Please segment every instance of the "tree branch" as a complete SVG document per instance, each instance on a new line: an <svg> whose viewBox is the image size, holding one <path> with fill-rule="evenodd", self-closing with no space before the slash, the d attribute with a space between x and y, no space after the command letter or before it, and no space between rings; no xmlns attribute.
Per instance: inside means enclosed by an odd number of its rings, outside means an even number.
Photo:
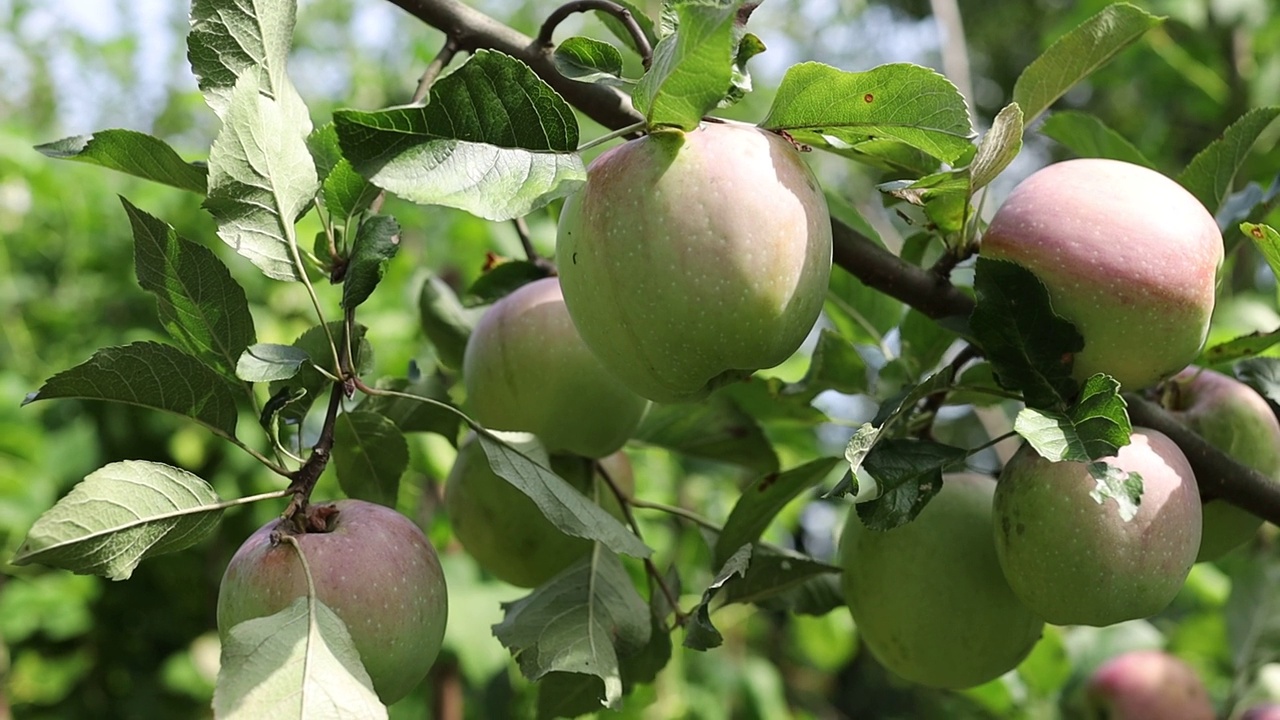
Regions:
<svg viewBox="0 0 1280 720"><path fill-rule="evenodd" d="M537 46L533 39L455 0L388 0L429 25L456 39L460 50L495 49L522 60L572 104L595 121L613 130L642 121L625 95L611 87L568 80L556 71L546 48ZM833 261L866 285L907 304L933 319L969 315L975 303L971 297L938 275L904 261L836 218L832 218L833 234ZM1225 455L1182 426L1160 408L1136 395L1126 394L1133 424L1156 429L1171 437L1187 454L1205 496L1219 498L1280 525L1280 485Z"/></svg>

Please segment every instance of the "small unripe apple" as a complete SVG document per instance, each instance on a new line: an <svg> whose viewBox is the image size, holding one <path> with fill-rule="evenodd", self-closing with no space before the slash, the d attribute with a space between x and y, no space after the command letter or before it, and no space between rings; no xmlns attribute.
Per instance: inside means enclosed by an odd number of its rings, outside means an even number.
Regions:
<svg viewBox="0 0 1280 720"><path fill-rule="evenodd" d="M1167 176L1140 166L1110 159L1075 159L1042 168L1018 185L995 215L982 239L981 256L1015 262L1035 274L1045 284L1055 312L1074 324L1085 340L1084 349L1074 356L1073 376L1081 381L1098 372L1109 373L1127 389L1137 390L1181 370L1196 357L1206 339L1214 303L1217 271L1223 259L1223 241L1213 217L1195 197Z"/></svg>
<svg viewBox="0 0 1280 720"><path fill-rule="evenodd" d="M1044 623L1013 594L998 565L993 538L991 504L996 482L987 476L961 474L946 476L940 491L911 523L884 532L867 529L851 511L841 542L844 594L859 633L873 654L886 668L909 681L935 687L964 688L987 682L1016 667L1039 639Z"/></svg>
<svg viewBox="0 0 1280 720"><path fill-rule="evenodd" d="M489 429L528 432L537 436L549 452L568 452L596 459L618 451L636 429L649 403L608 372L583 342L567 311L557 278L544 278L523 286L491 306L471 333L464 355L463 374L467 394L466 405L474 419Z"/></svg>
<svg viewBox="0 0 1280 720"><path fill-rule="evenodd" d="M420 529L406 517L385 506L352 499L311 506L307 513L328 531L296 533L282 520L272 521L251 535L233 556L222 579L218 595L217 624L223 639L239 623L279 612L307 593L306 575L295 548L271 540L276 531L295 537L311 571L317 598L342 618L380 699L389 705L404 696L423 679L436 658L443 640L447 616L447 588L437 554Z"/></svg>
<svg viewBox="0 0 1280 720"><path fill-rule="evenodd" d="M1266 400L1250 387L1226 375L1211 370L1189 367L1173 378L1166 387L1162 400L1171 413L1212 445L1241 463L1280 483L1280 424ZM1246 542L1256 534L1263 520L1242 509L1219 500L1212 500L1203 506L1204 519L1201 545L1197 561L1213 560ZM1224 478L1200 478L1211 486L1225 484Z"/></svg>
<svg viewBox="0 0 1280 720"><path fill-rule="evenodd" d="M832 231L825 199L815 178L790 140L743 124L708 122L689 132L661 130L607 151L590 164L585 188L566 200L560 219L556 255L566 302L582 337L609 370L644 397L665 403L697 401L722 385L783 362L799 347L818 317L826 295L831 267Z"/></svg>
<svg viewBox="0 0 1280 720"><path fill-rule="evenodd" d="M481 567L499 579L514 585L531 588L539 586L591 551L593 542L564 534L548 520L529 497L493 472L481 445L470 436L463 444L446 483L445 506L454 535ZM593 478L589 459L575 456L551 456L552 470L621 520L623 513L612 490L598 476ZM624 453L619 452L598 461L623 493L629 494L635 490L631 464Z"/></svg>
<svg viewBox="0 0 1280 720"><path fill-rule="evenodd" d="M1097 669L1088 681L1087 694L1090 706L1097 714L1089 716L1107 720L1214 720L1215 713L1204 685L1194 669L1181 660L1165 652L1154 650L1130 651L1111 659Z"/></svg>
<svg viewBox="0 0 1280 720"><path fill-rule="evenodd" d="M1199 550L1201 531L1201 504L1195 479L1184 453L1166 436L1151 429L1135 428L1130 443L1103 461L1126 473L1140 473L1144 489L1135 515L1126 522L1114 497L1100 501L1092 497L1099 485L1086 463L1046 461L1028 444L1016 451L1001 473L994 500L996 550L1004 573L1015 593L1049 623L1106 626L1126 620L1148 617L1168 607L1185 580Z"/></svg>

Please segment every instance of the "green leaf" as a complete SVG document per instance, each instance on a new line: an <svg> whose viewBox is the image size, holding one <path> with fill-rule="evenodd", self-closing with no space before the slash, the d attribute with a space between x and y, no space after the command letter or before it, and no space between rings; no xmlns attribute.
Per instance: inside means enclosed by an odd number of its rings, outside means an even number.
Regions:
<svg viewBox="0 0 1280 720"><path fill-rule="evenodd" d="M716 106L721 108L729 107L739 102L749 93L753 90L753 82L746 65L751 58L766 51L766 46L758 36L744 31L744 23L738 21L735 25L735 36L741 32L741 37L737 40L731 74L731 81L728 94Z"/></svg>
<svg viewBox="0 0 1280 720"><path fill-rule="evenodd" d="M1280 106L1271 106L1251 109L1234 122L1217 138L1195 156L1176 179L1212 212L1217 213L1230 190L1235 176L1255 142L1280 114Z"/></svg>
<svg viewBox="0 0 1280 720"><path fill-rule="evenodd" d="M319 185L314 163L305 141L311 125L305 105L291 84L269 96L256 73L245 73L231 92L222 127L210 150L208 196L204 204L218 223L218 236L272 279L299 280L299 268L295 266L296 241L294 223L312 201Z"/></svg>
<svg viewBox="0 0 1280 720"><path fill-rule="evenodd" d="M1109 62L1116 54L1136 41L1149 30L1162 22L1163 18L1154 16L1129 3L1115 3L1108 6L1057 40L1022 72L1014 87L1013 100L1023 109L1025 125L1030 125L1051 105L1076 84Z"/></svg>
<svg viewBox="0 0 1280 720"><path fill-rule="evenodd" d="M463 305L468 308L494 303L524 285L549 276L550 270L543 266L523 260L510 260L500 263L483 273L466 291L463 298Z"/></svg>
<svg viewBox="0 0 1280 720"><path fill-rule="evenodd" d="M437 434L453 442L457 436L461 419L458 412L446 410L437 405L403 397L374 395L367 398L359 407L361 411L377 413L388 418L404 433L417 432L429 432ZM448 391L448 384L435 374L415 379L400 378L379 380L376 384L377 389L386 389L432 399L447 405L452 405Z"/></svg>
<svg viewBox="0 0 1280 720"><path fill-rule="evenodd" d="M1082 387L1080 398L1066 413L1027 407L1020 411L1015 420L1014 430L1031 444L1038 454L1051 461L1090 462L1114 455L1120 447L1128 444L1132 427L1126 409L1126 404L1119 392L1119 383L1104 374L1096 374L1088 379Z"/></svg>
<svg viewBox="0 0 1280 720"><path fill-rule="evenodd" d="M349 311L362 303L369 297L380 282L386 271L386 266L398 251L400 239L400 225L394 218L386 215L375 215L367 219L361 224L352 249L343 283L342 306Z"/></svg>
<svg viewBox="0 0 1280 720"><path fill-rule="evenodd" d="M1022 138L1024 126L1022 109L1015 103L1011 103L1003 108L995 117L991 127L983 137L973 161L969 166L970 186L969 191L970 195L991 182L1016 158L1022 147Z"/></svg>
<svg viewBox="0 0 1280 720"><path fill-rule="evenodd" d="M618 657L636 652L649 642L651 629L648 607L639 595L617 556L597 543L590 556L579 561L521 600L504 604L505 618L493 628L494 635L516 657L523 676L534 682L553 672L568 672L598 677L604 684L604 705L614 707L621 698L623 687Z"/></svg>
<svg viewBox="0 0 1280 720"><path fill-rule="evenodd" d="M981 407L986 407L998 404L1004 401L1005 392L996 381L991 364L987 362L980 362L970 366L963 371L955 386L956 390L947 396L946 404L970 404Z"/></svg>
<svg viewBox="0 0 1280 720"><path fill-rule="evenodd" d="M296 14L296 2L234 2L230 0L193 0L190 15L191 28L188 38L188 59L206 101L219 117L224 117L232 101L233 89L243 74L264 75L262 86L278 100L288 84L286 73Z"/></svg>
<svg viewBox="0 0 1280 720"><path fill-rule="evenodd" d="M867 423L863 423L855 432L846 445L844 457L849 466L849 472L827 493L825 497L839 497L850 494L860 495L862 490L856 476L866 457L878 441L883 428Z"/></svg>
<svg viewBox="0 0 1280 720"><path fill-rule="evenodd" d="M121 129L102 130L90 135L75 136L36 146L36 150L51 158L71 160L101 166L145 179L201 194L205 194L207 171L202 165L186 162L164 141L144 133Z"/></svg>
<svg viewBox="0 0 1280 720"><path fill-rule="evenodd" d="M133 228L136 273L141 287L156 296L159 318L170 336L187 352L203 359L229 379L234 379L239 358L256 338L253 320L244 291L213 252L209 249L180 237L172 227L132 205L128 200L120 198Z"/></svg>
<svg viewBox="0 0 1280 720"><path fill-rule="evenodd" d="M343 157L335 124L330 122L314 130L307 138L307 144L315 162L322 181L321 185L324 204L334 223L340 226L347 220L366 210L379 193L379 189L358 173L347 159Z"/></svg>
<svg viewBox="0 0 1280 720"><path fill-rule="evenodd" d="M645 118L649 127L673 126L687 131L695 128L703 116L717 105L727 94L731 88L734 45L734 26L741 0L710 0L704 3L685 3L677 6L678 28L676 32L660 40L654 49L651 67L639 81L633 93L633 101L637 109Z"/></svg>
<svg viewBox="0 0 1280 720"><path fill-rule="evenodd" d="M816 578L840 574L842 569L798 554L777 552L757 545L753 549L749 565L744 576L732 578L722 589L726 603L764 603L768 600L771 608L790 605L792 601L784 597Z"/></svg>
<svg viewBox="0 0 1280 720"><path fill-rule="evenodd" d="M546 467L533 460L521 451L488 432L476 432L493 471L529 497L548 520L565 534L598 542L615 552L641 558L649 557L653 552L640 539L613 516Z"/></svg>
<svg viewBox="0 0 1280 720"><path fill-rule="evenodd" d="M1077 156L1082 157L1114 159L1154 169L1154 165L1145 155L1120 134L1104 124L1102 120L1091 114L1079 111L1058 111L1049 115L1040 126L1040 132L1061 144Z"/></svg>
<svg viewBox="0 0 1280 720"><path fill-rule="evenodd" d="M759 473L775 472L780 468L777 455L755 419L744 411L726 394L716 393L698 404L652 405L634 436L636 440L678 452L693 457L720 461L745 467Z"/></svg>
<svg viewBox="0 0 1280 720"><path fill-rule="evenodd" d="M1217 365L1255 356L1280 343L1280 329L1267 332L1256 332L1215 345L1206 349L1203 354L1205 365Z"/></svg>
<svg viewBox="0 0 1280 720"><path fill-rule="evenodd" d="M574 718L598 711L606 704L606 692L605 683L598 676L579 673L563 672L552 672L543 676L537 683L537 720L551 720L555 718ZM621 673L625 692L625 673Z"/></svg>
<svg viewBox="0 0 1280 720"><path fill-rule="evenodd" d="M213 488L200 478L181 469L154 462L124 461L109 464L91 473L36 521L12 561L16 565L36 563L84 574L97 574L113 580L128 579L142 559L191 547L211 534L224 511Z"/></svg>
<svg viewBox="0 0 1280 720"><path fill-rule="evenodd" d="M388 717L386 708L379 702L348 630L336 613L312 595L297 598L288 607L273 615L245 621L231 628L222 645L220 668L213 700L214 714L222 720L258 720L262 718L309 720L384 719Z"/></svg>
<svg viewBox="0 0 1280 720"><path fill-rule="evenodd" d="M863 462L863 468L876 482L881 490L878 498L857 505L858 516L869 529L887 531L912 521L927 504L941 489L943 469L967 457L964 449L927 441L890 438L877 443Z"/></svg>
<svg viewBox="0 0 1280 720"><path fill-rule="evenodd" d="M1109 498L1114 499L1119 506L1119 514L1125 522L1132 520L1138 512L1144 487L1141 476L1137 473L1127 473L1112 465L1102 462L1093 462L1088 465L1089 472L1096 482L1096 486L1089 496L1101 505Z"/></svg>
<svg viewBox="0 0 1280 720"><path fill-rule="evenodd" d="M868 286L848 272L833 266L827 300L824 306L824 311L842 335L853 340L878 346L882 344L885 335L903 320L904 306L901 302Z"/></svg>
<svg viewBox="0 0 1280 720"><path fill-rule="evenodd" d="M350 497L377 503L395 508L401 477L409 464L409 449L402 432L390 419L378 414L357 410L340 414L336 420L333 459L339 483L344 493Z"/></svg>
<svg viewBox="0 0 1280 720"><path fill-rule="evenodd" d="M1276 276L1280 278L1280 233L1270 226L1265 224L1246 223L1240 223L1240 230L1251 238Z"/></svg>
<svg viewBox="0 0 1280 720"><path fill-rule="evenodd" d="M571 107L525 64L499 52L479 50L460 68L433 84L429 104L368 112L341 110L334 115L341 148L357 172L375 184L414 203L453 206L494 222L520 217L578 189L586 179L585 167L576 151L579 130Z"/></svg>
<svg viewBox="0 0 1280 720"><path fill-rule="evenodd" d="M1235 363L1235 372L1238 379L1248 385L1271 402L1280 406L1280 358L1252 358Z"/></svg>
<svg viewBox="0 0 1280 720"><path fill-rule="evenodd" d="M622 85L623 60L620 52L613 45L590 38L577 36L568 38L555 47L552 59L557 71L567 78L581 82L598 83L617 86Z"/></svg>
<svg viewBox="0 0 1280 720"><path fill-rule="evenodd" d="M770 473L755 481L743 491L725 523L714 546L713 565L722 566L734 552L743 545L757 541L776 515L801 493L815 486L836 466L840 458L829 457L817 459L782 473Z"/></svg>
<svg viewBox="0 0 1280 720"><path fill-rule="evenodd" d="M1274 555L1252 556L1249 562L1235 565L1237 569L1231 575L1231 592L1222 611L1225 618L1230 656L1237 678L1254 679L1263 666L1276 661L1276 648L1280 646L1280 566L1274 562Z"/></svg>
<svg viewBox="0 0 1280 720"><path fill-rule="evenodd" d="M933 371L941 361L945 353L955 343L957 335L922 313L914 309L909 309L900 327L900 335L902 346L901 356L910 361L917 371L917 376Z"/></svg>
<svg viewBox="0 0 1280 720"><path fill-rule="evenodd" d="M801 381L789 385L786 389L786 394L797 394L809 401L825 390L833 390L846 394L857 394L867 390L867 364L852 343L839 333L825 328L820 332L818 342L811 356L809 368Z"/></svg>
<svg viewBox="0 0 1280 720"><path fill-rule="evenodd" d="M307 352L296 347L267 343L258 343L247 348L240 357L236 367L236 376L241 380L254 383L288 380L298 374L303 364L310 359Z"/></svg>
<svg viewBox="0 0 1280 720"><path fill-rule="evenodd" d="M902 180L889 181L878 186L881 191L912 204L923 207L928 218L944 234L955 234L961 231L967 218L970 183L968 168L932 174L914 181Z"/></svg>
<svg viewBox="0 0 1280 720"><path fill-rule="evenodd" d="M772 106L761 127L771 130L784 131L802 143L837 149L852 147L871 140L887 138L913 147L945 162L954 163L973 150L973 132L964 98L949 80L929 68L908 64L887 64L862 72L847 72L818 62L805 62L790 67L780 84Z"/></svg>
<svg viewBox="0 0 1280 720"><path fill-rule="evenodd" d="M23 404L49 399L68 398L111 401L166 411L189 417L225 437L234 437L237 418L237 409L228 381L206 365L175 347L153 342L136 342L129 345L100 349L86 362L53 376L35 393L28 396Z"/></svg>
<svg viewBox="0 0 1280 720"><path fill-rule="evenodd" d="M461 369L465 348L473 328L484 310L464 308L453 289L437 275L431 273L421 287L418 301L420 326L427 339L435 349L440 364L446 368L456 371Z"/></svg>
<svg viewBox="0 0 1280 720"><path fill-rule="evenodd" d="M995 370L997 379L1003 387L1022 392L1029 406L1039 408L1062 408L1077 392L1077 383L1071 378L1071 358L1084 347L1084 340L1071 323L1053 313L1047 290L1035 275L1015 263L979 257L976 264L975 289L977 302L970 321L971 330Z"/></svg>
<svg viewBox="0 0 1280 720"><path fill-rule="evenodd" d="M705 591L699 604L690 612L683 645L687 648L703 651L717 647L723 643L723 637L710 621L710 604L722 587L735 577L745 577L751 561L753 546L749 544L744 544L734 552L721 567L715 578Z"/></svg>
<svg viewBox="0 0 1280 720"><path fill-rule="evenodd" d="M335 375L333 351L329 343L329 337L322 326L317 325L308 329L292 343L292 347L305 353L311 362L304 363L299 372L287 382L282 381L272 382L269 391L274 397L287 387L291 389L291 395L299 396L280 412L281 418L290 423L300 422L324 389L333 383L311 365L316 365ZM362 374L372 366L373 353L371 345L365 337L367 327L357 324L354 329L354 336L351 343L356 369ZM327 325L335 343L342 343L343 325L342 321L332 321Z"/></svg>

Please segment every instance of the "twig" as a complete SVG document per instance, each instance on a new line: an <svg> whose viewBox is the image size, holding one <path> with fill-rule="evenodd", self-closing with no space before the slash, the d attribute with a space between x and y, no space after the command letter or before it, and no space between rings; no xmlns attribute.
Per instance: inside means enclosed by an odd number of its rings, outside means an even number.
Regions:
<svg viewBox="0 0 1280 720"><path fill-rule="evenodd" d="M634 507L664 512L682 518L702 527L716 532L720 532L724 529L712 521L684 508L636 498L628 498L628 504Z"/></svg>
<svg viewBox="0 0 1280 720"><path fill-rule="evenodd" d="M644 69L648 70L652 61L652 50L647 37L630 11L623 6L609 0L573 0L562 5L550 14L541 28L535 42L545 49L553 46L552 36L557 26L571 14L593 10L601 11L613 16L624 26L630 35L636 51L640 55Z"/></svg>
<svg viewBox="0 0 1280 720"><path fill-rule="evenodd" d="M311 494L328 463L334 442L336 419L344 393L344 383L335 383L332 387L329 403L319 439L313 447L307 460L298 470L291 474L292 481L287 490L293 496L284 513L284 518L291 518L298 513L305 511Z"/></svg>
<svg viewBox="0 0 1280 720"><path fill-rule="evenodd" d="M446 37L445 43L437 55L427 67L420 79L416 90L410 102L415 105L423 102L426 98L431 87L444 69L451 61L458 51L458 44L453 36Z"/></svg>
<svg viewBox="0 0 1280 720"><path fill-rule="evenodd" d="M526 257L527 261L537 264L542 259L533 246L528 225L523 217L516 217L512 222Z"/></svg>

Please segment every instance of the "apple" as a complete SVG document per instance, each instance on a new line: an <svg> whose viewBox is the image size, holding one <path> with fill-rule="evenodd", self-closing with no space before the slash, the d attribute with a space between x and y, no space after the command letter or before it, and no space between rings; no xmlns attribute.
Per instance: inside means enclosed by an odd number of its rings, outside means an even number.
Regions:
<svg viewBox="0 0 1280 720"><path fill-rule="evenodd" d="M913 522L885 532L869 530L851 511L841 542L844 594L859 634L875 657L888 669L907 680L934 687L967 688L992 680L1017 666L1039 639L1044 622L1016 597L1001 572L992 538L992 499L996 484L991 477L958 473L946 476L939 492Z"/></svg>
<svg viewBox="0 0 1280 720"><path fill-rule="evenodd" d="M454 535L481 567L499 579L514 585L531 588L539 586L591 551L592 541L564 534L548 520L529 497L492 471L482 447L470 436L461 447L446 484L445 507ZM550 468L579 490L594 498L615 517L622 518L624 514L610 488L596 476L594 484L589 460L577 456L552 455ZM614 482L626 493L634 492L634 481L631 465L625 454L618 452L599 461Z"/></svg>
<svg viewBox="0 0 1280 720"><path fill-rule="evenodd" d="M549 452L568 452L597 459L617 451L637 428L649 403L608 372L583 342L567 310L557 278L544 278L520 287L490 307L470 335L463 358L463 377L467 394L466 405L475 420L489 429L528 432L537 436Z"/></svg>
<svg viewBox="0 0 1280 720"><path fill-rule="evenodd" d="M1075 159L1044 167L1019 184L997 211L982 239L980 253L984 257L1015 262L1035 274L1046 285L1055 313L1072 322L1084 338L1085 348L1074 356L1073 375L1080 382L1098 372L1110 374L1127 389L1138 390L1180 370L1195 358L1205 341L1214 304L1217 272L1223 260L1223 241L1213 217L1196 198L1167 176L1140 166L1109 159Z"/></svg>
<svg viewBox="0 0 1280 720"><path fill-rule="evenodd" d="M1189 367L1170 380L1162 396L1162 403L1172 414L1216 448L1275 481L1280 483L1280 423L1266 400L1249 386L1228 376L1211 370ZM1263 520L1242 509L1219 500L1212 500L1203 506L1204 524L1198 561L1214 560L1245 543L1257 533ZM1223 478L1200 478L1213 486L1224 484Z"/></svg>
<svg viewBox="0 0 1280 720"><path fill-rule="evenodd" d="M1167 436L1151 429L1135 428L1130 443L1104 462L1126 473L1140 473L1144 489L1135 515L1126 522L1115 498L1097 500L1092 496L1099 484L1086 463L1052 462L1038 455L1030 445L1023 445L1008 462L1000 476L994 498L995 538L999 562L1012 589L1025 603L1050 623L1104 626L1131 619L1148 617L1168 607L1185 580L1199 550L1202 514L1196 481L1185 455Z"/></svg>
<svg viewBox="0 0 1280 720"><path fill-rule="evenodd" d="M1216 716L1203 682L1191 667L1173 655L1157 650L1140 650L1125 653L1108 660L1093 673L1088 682L1086 693L1095 717L1111 720L1213 720Z"/></svg>
<svg viewBox="0 0 1280 720"><path fill-rule="evenodd" d="M1280 704L1276 704L1272 703L1250 707L1240 716L1240 720L1280 720Z"/></svg>
<svg viewBox="0 0 1280 720"><path fill-rule="evenodd" d="M646 399L666 403L697 401L722 385L783 362L800 346L818 318L828 287L832 256L832 231L826 202L815 178L792 143L781 136L739 123L705 122L691 132L663 129L609 150L590 164L586 186L567 199L560 217L556 255L566 302L580 334L605 367Z"/></svg>
<svg viewBox="0 0 1280 720"><path fill-rule="evenodd" d="M251 535L232 557L220 584L216 620L223 639L238 623L278 613L307 592L306 574L293 546L271 540L276 531L293 535L307 561L316 589L316 596L343 620L380 699L388 705L403 697L421 681L435 661L443 640L447 616L447 588L437 554L415 523L390 508L360 500L348 499L308 507L308 517L325 531L298 533L281 518L270 522Z"/></svg>

